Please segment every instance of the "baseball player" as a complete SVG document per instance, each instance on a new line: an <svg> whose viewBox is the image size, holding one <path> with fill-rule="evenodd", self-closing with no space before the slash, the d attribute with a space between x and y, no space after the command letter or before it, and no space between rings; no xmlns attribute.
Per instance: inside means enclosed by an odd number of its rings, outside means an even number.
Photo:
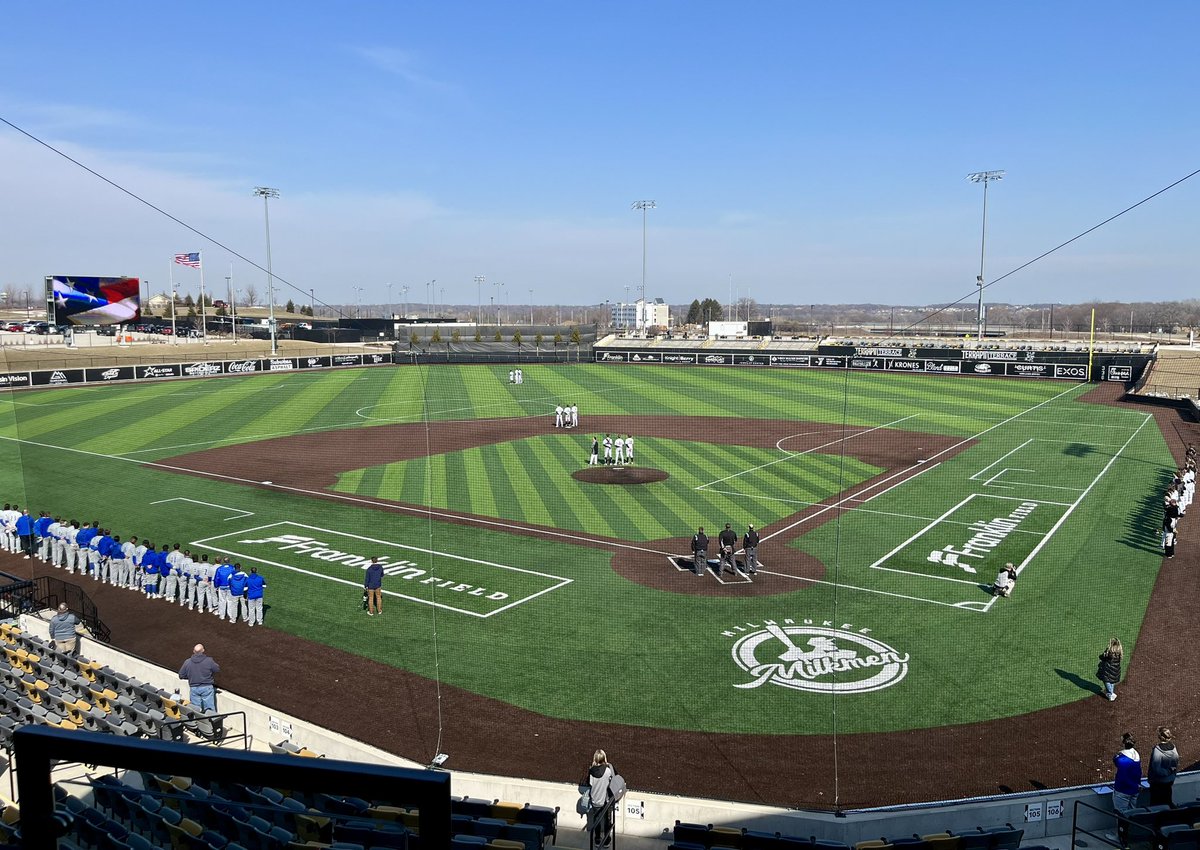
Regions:
<svg viewBox="0 0 1200 850"><path fill-rule="evenodd" d="M632 465L634 458L634 438L630 435L626 435L625 440L625 445L626 463Z"/></svg>
<svg viewBox="0 0 1200 850"><path fill-rule="evenodd" d="M209 563L209 556L205 553L202 557L202 565L207 568L208 578L208 606L209 612L215 615L218 613L218 605L220 600L220 596L215 582L216 570L219 565L215 563Z"/></svg>
<svg viewBox="0 0 1200 850"><path fill-rule="evenodd" d="M147 599L152 598L157 594L159 572L158 556L151 541L145 540L145 550L142 555L140 573L142 590Z"/></svg>
<svg viewBox="0 0 1200 850"><path fill-rule="evenodd" d="M245 597L248 575L243 570L240 563L235 563L234 569L229 578L229 598L227 610L229 622L234 623L247 614L247 601Z"/></svg>
<svg viewBox="0 0 1200 850"><path fill-rule="evenodd" d="M133 571L133 555L138 543L138 538L134 536L121 544L121 558L117 563L117 586L127 589L131 588Z"/></svg>
<svg viewBox="0 0 1200 850"><path fill-rule="evenodd" d="M599 438L595 435L592 440L591 451L588 463L588 466L597 465L599 461Z"/></svg>
<svg viewBox="0 0 1200 850"><path fill-rule="evenodd" d="M146 555L149 550L149 541L143 541L139 543L135 542L135 546L132 554L131 561L129 584L130 589L137 590L144 588L144 563Z"/></svg>
<svg viewBox="0 0 1200 850"><path fill-rule="evenodd" d="M5 503L3 510L0 510L0 544L5 551L10 552L15 552L14 526L16 515L9 503Z"/></svg>
<svg viewBox="0 0 1200 850"><path fill-rule="evenodd" d="M508 381L511 385L516 383L515 374L515 370L509 370L508 375Z"/></svg>
<svg viewBox="0 0 1200 850"><path fill-rule="evenodd" d="M602 445L603 445L604 455L604 464L607 465L612 464L613 460L613 439L607 434L605 434Z"/></svg>
<svg viewBox="0 0 1200 850"><path fill-rule="evenodd" d="M696 576L702 576L707 566L707 550L709 542L702 525L692 539L691 548L693 553L694 569Z"/></svg>
<svg viewBox="0 0 1200 850"><path fill-rule="evenodd" d="M571 426L573 428L579 428L578 406L575 403L570 406Z"/></svg>
<svg viewBox="0 0 1200 850"><path fill-rule="evenodd" d="M234 566L224 559L214 572L213 584L217 590L217 604L215 613L219 619L224 619L228 612L230 601L230 592L229 581L235 570Z"/></svg>
<svg viewBox="0 0 1200 850"><path fill-rule="evenodd" d="M96 556L93 579L107 584L111 579L111 550L113 543L113 539L108 529L101 529L100 533L89 543L89 550L94 548Z"/></svg>
<svg viewBox="0 0 1200 850"><path fill-rule="evenodd" d="M263 624L263 604L264 589L267 583L263 577L257 573L257 568L252 565L246 583L246 599L248 607L247 616L247 622L249 627Z"/></svg>
<svg viewBox="0 0 1200 850"><path fill-rule="evenodd" d="M516 369L516 384L523 384L523 369ZM259 622L261 625L261 618ZM261 595L259 598L261 599Z"/></svg>
<svg viewBox="0 0 1200 850"><path fill-rule="evenodd" d="M737 543L737 534L732 531L730 523L726 523L724 528L719 535L719 543L720 557L717 572L720 573L725 565L728 565L729 572L736 574L736 561L734 555L734 548Z"/></svg>
<svg viewBox="0 0 1200 850"><path fill-rule="evenodd" d="M614 461L615 465L622 466L624 465L624 452L625 444L624 439L620 434L614 439L615 456Z"/></svg>
<svg viewBox="0 0 1200 850"><path fill-rule="evenodd" d="M70 574L74 574L77 565L81 565L79 562L79 547L77 541L77 535L80 530L79 525L77 520L71 519L64 536L64 549L65 561L67 569Z"/></svg>
<svg viewBox="0 0 1200 850"><path fill-rule="evenodd" d="M747 529L743 537L743 546L745 557L745 567L750 575L756 574L758 562L757 561L757 550L760 540L759 535L752 524L748 524Z"/></svg>
<svg viewBox="0 0 1200 850"><path fill-rule="evenodd" d="M43 562L49 562L50 542L49 526L53 521L48 512L41 511L38 518L34 523L34 533L36 548L36 557Z"/></svg>
<svg viewBox="0 0 1200 850"><path fill-rule="evenodd" d="M195 579L195 585L192 589L192 596L188 604L189 610L195 609L202 614L208 606L209 594L211 588L212 566L208 561L208 555L201 555L200 559L194 562L192 573Z"/></svg>
<svg viewBox="0 0 1200 850"><path fill-rule="evenodd" d="M55 516L47 529L50 543L50 563L57 568L61 566L62 554L62 531L63 525L60 517Z"/></svg>
<svg viewBox="0 0 1200 850"><path fill-rule="evenodd" d="M163 595L168 602L173 602L179 594L180 574L180 566L183 559L183 554L180 550L180 544L176 543L173 548L166 556L166 560L171 569L164 581Z"/></svg>
<svg viewBox="0 0 1200 850"><path fill-rule="evenodd" d="M178 603L181 608L186 604L190 604L194 594L194 588L196 583L195 566L189 550L183 550L183 557L179 560L180 579Z"/></svg>

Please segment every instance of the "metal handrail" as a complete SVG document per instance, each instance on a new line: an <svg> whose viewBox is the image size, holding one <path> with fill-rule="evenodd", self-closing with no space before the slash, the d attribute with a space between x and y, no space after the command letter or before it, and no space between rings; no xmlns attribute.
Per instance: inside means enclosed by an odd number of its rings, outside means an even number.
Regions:
<svg viewBox="0 0 1200 850"><path fill-rule="evenodd" d="M233 711L217 714L204 714L197 718L182 718L178 720L168 720L160 724L164 740L177 740L183 736L174 734L177 727L180 733L185 730L193 732L200 740L194 743L200 746L211 746L222 747L226 744L241 741L243 750L250 750L250 737L247 731L247 716L245 711ZM230 735L225 730L224 718L241 717L241 732ZM212 723L214 733L211 737L200 734L193 728L205 721Z"/></svg>
<svg viewBox="0 0 1200 850"><path fill-rule="evenodd" d="M1083 834L1117 850L1130 846L1129 835L1131 830L1144 832L1150 848L1155 846L1156 830L1131 820L1117 811L1103 809L1080 800L1075 800L1072 814L1072 834L1071 847L1078 847L1078 835ZM1096 833L1079 826L1079 811L1081 807L1092 810L1104 816L1113 818L1113 826L1118 836L1115 841L1106 837L1104 833Z"/></svg>

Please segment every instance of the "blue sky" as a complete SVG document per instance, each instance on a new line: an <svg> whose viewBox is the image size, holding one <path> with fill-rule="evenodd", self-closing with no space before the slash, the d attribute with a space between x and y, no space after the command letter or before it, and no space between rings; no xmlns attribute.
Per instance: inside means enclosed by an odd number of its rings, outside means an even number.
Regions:
<svg viewBox="0 0 1200 850"><path fill-rule="evenodd" d="M330 303L382 302L408 284L410 302L435 278L444 303L475 303L480 274L511 302L583 304L622 299L641 277L642 222L631 201L656 199L648 218L647 295L675 302L728 295L730 282L760 302L946 303L972 291L978 268L982 191L964 178L969 171L1006 169L1007 177L989 188L987 276L990 280L1200 167L1200 116L1194 42L1200 3L712 3L677 2L282 3L96 6L49 9L29 4L7 7L0 42L0 114L264 266L262 204L249 193L254 184L281 189L271 208L273 266L280 277ZM135 274L164 289L173 252L204 249L208 285L222 288L232 259L235 282L265 290L265 275L0 125L0 284L38 285L45 274ZM995 286L988 299L1021 303L1194 297L1200 275L1200 175L1051 258ZM178 284L195 292L197 273L177 265Z"/></svg>

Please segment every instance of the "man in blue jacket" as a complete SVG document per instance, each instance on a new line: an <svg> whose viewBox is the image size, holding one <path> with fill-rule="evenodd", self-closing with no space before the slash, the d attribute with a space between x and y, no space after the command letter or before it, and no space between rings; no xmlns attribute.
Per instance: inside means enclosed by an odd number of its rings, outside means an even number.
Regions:
<svg viewBox="0 0 1200 850"><path fill-rule="evenodd" d="M21 514L17 519L15 525L17 535L20 541L20 547L24 554L24 559L30 559L32 550L32 542L33 520L29 517L27 509L23 509Z"/></svg>
<svg viewBox="0 0 1200 850"><path fill-rule="evenodd" d="M157 594L159 574L159 568L158 555L151 541L147 540L145 543L146 549L141 559L142 588L147 598L152 598Z"/></svg>
<svg viewBox="0 0 1200 850"><path fill-rule="evenodd" d="M213 585L217 592L217 607L215 612L219 619L225 619L230 600L229 580L234 571L234 566L224 559L214 572Z"/></svg>
<svg viewBox="0 0 1200 850"><path fill-rule="evenodd" d="M35 538L37 557L44 562L49 561L49 549L50 537L48 529L53 520L46 511L41 511L39 515L38 519L33 522L33 530Z"/></svg>
<svg viewBox="0 0 1200 850"><path fill-rule="evenodd" d="M248 575L243 571L240 562L234 565L234 570L229 577L229 589L228 618L230 623L236 623L242 615L246 614L247 601L245 597Z"/></svg>
<svg viewBox="0 0 1200 850"><path fill-rule="evenodd" d="M247 584L246 595L248 606L247 620L250 627L263 624L264 589L267 583L263 577L258 573L256 566L251 566L250 573L247 578Z"/></svg>
<svg viewBox="0 0 1200 850"><path fill-rule="evenodd" d="M81 575L86 576L89 568L90 546L91 541L98 533L98 523L94 520L91 524L85 523L76 536L76 541L78 548L78 553L77 557Z"/></svg>

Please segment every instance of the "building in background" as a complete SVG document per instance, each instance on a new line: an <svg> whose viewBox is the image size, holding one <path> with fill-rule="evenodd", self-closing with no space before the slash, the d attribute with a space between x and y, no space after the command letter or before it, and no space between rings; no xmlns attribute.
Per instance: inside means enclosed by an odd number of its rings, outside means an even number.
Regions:
<svg viewBox="0 0 1200 850"><path fill-rule="evenodd" d="M662 298L656 298L651 302L640 299L631 303L614 303L611 308L611 323L613 328L620 330L642 330L649 328L670 326L669 307Z"/></svg>

